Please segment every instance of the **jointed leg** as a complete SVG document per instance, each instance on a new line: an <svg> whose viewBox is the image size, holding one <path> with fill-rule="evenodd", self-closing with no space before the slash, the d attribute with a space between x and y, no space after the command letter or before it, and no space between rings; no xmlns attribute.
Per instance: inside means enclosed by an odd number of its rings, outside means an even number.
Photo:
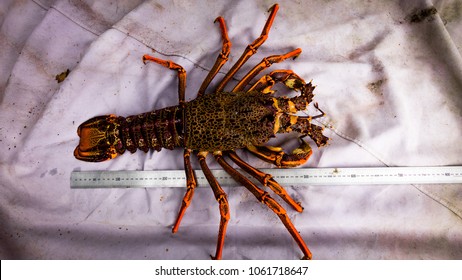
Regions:
<svg viewBox="0 0 462 280"><path fill-rule="evenodd" d="M285 153L280 147L264 146L255 146L251 145L247 146L247 150L256 156L265 161L273 164L279 167L293 167L298 166L306 162L312 154L312 150L308 143L301 138L300 139L301 143L299 147L293 150L291 154Z"/></svg>
<svg viewBox="0 0 462 280"><path fill-rule="evenodd" d="M252 153L261 159L270 163L274 164L279 167L291 167L300 165L306 162L312 154L312 150L308 143L303 140L303 137L308 136L313 140L318 147L326 145L329 139L329 138L322 134L323 128L311 123L313 117L309 116L308 117L292 115L285 113L280 113L277 117L277 125L275 128L275 133L282 133L294 131L304 135L299 138L301 142L299 147L293 150L290 154L286 154L281 147L261 146L248 145L246 148ZM321 111L321 115L314 116L315 119L322 116L325 114Z"/></svg>
<svg viewBox="0 0 462 280"><path fill-rule="evenodd" d="M216 179L211 172L206 163L205 157L206 159L207 152L199 152L198 157L201 168L214 193L215 197L219 204L220 214L221 218L220 223L217 244L216 252L215 256L212 256L212 259L221 259L226 231L227 224L230 218L229 207L226 194L220 186Z"/></svg>
<svg viewBox="0 0 462 280"><path fill-rule="evenodd" d="M241 67L252 55L256 53L259 47L266 41L277 11L279 6L276 4L270 8L271 12L269 17L264 27L260 36L253 42L249 45L247 47L239 59L232 67L219 84L216 89L215 92L223 91L224 88L234 75Z"/></svg>
<svg viewBox="0 0 462 280"><path fill-rule="evenodd" d="M191 150L185 149L184 154L184 161L185 171L187 183L187 189L183 199L182 204L180 209L175 223L172 229L173 233L177 232L181 221L187 208L190 204L192 200L194 193L195 188L197 185L197 180L191 165L190 158Z"/></svg>
<svg viewBox="0 0 462 280"><path fill-rule="evenodd" d="M216 60L214 65L203 82L198 92L198 96L204 94L208 86L218 72L228 59L231 47L231 43L228 36L225 22L222 17L219 17L214 21L219 23L223 42L222 50Z"/></svg>
<svg viewBox="0 0 462 280"><path fill-rule="evenodd" d="M170 69L175 70L178 72L178 81L179 79L178 94L179 102L180 106L183 106L185 101L186 78L186 72L183 67L171 61L159 59L146 54L143 57L143 63L147 64L146 63L146 61L151 61L159 64Z"/></svg>
<svg viewBox="0 0 462 280"><path fill-rule="evenodd" d="M266 75L261 78L253 85L252 85L248 91L257 91L272 94L274 91L270 89L277 83L282 83L290 89L297 91L299 90L303 90L307 85L304 80L292 71L290 70L275 70L270 73ZM311 89L314 90L314 87Z"/></svg>
<svg viewBox="0 0 462 280"><path fill-rule="evenodd" d="M292 223L286 212L284 208L277 203L270 195L257 187L257 186L231 166L225 161L220 153L214 153L216 159L218 163L222 166L224 170L228 173L237 181L247 188L259 201L263 203L273 211L280 219L302 251L304 255L302 259L311 259L312 255L310 251L300 235Z"/></svg>
<svg viewBox="0 0 462 280"><path fill-rule="evenodd" d="M187 181L187 190L183 199L181 207L178 214L177 219L172 229L173 233L177 232L178 229L183 216L192 199L196 185L197 185L195 176L191 165L190 158L191 150L185 150L184 155L184 163ZM178 91L178 97L180 106L184 106L185 100L186 76L186 72L183 67L171 61L159 59L146 54L143 57L143 63L146 63L146 61L151 61L178 72L178 78L179 82Z"/></svg>
<svg viewBox="0 0 462 280"><path fill-rule="evenodd" d="M233 151L227 153L231 160L237 164L241 168L259 181L261 184L270 188L285 201L295 209L296 211L301 212L303 211L303 207L297 202L293 200L283 187L278 184L272 177L271 175L260 171L244 161Z"/></svg>
<svg viewBox="0 0 462 280"><path fill-rule="evenodd" d="M267 68L271 66L274 63L279 63L287 59L292 57L295 58L301 53L301 49L299 48L283 55L276 55L270 56L265 58L251 70L246 74L240 82L236 85L232 91L235 92L243 90L246 85L257 75L262 71Z"/></svg>

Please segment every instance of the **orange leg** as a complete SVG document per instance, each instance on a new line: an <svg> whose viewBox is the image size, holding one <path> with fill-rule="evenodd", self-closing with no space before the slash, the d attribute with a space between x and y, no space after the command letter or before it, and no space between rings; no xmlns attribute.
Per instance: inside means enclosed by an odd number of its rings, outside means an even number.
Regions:
<svg viewBox="0 0 462 280"><path fill-rule="evenodd" d="M192 200L197 183L196 177L193 170L191 165L190 158L191 150L185 148L184 155L184 161L185 171L187 182L187 189L183 199L182 204L180 209L175 223L172 229L173 233L177 232L181 221L187 208L190 204Z"/></svg>
<svg viewBox="0 0 462 280"><path fill-rule="evenodd" d="M298 166L304 163L308 160L312 153L311 146L300 137L301 142L300 146L292 151L291 155L286 153L280 147L262 146L255 146L251 145L247 146L247 150L256 156L265 161L273 164L279 167L293 167Z"/></svg>
<svg viewBox="0 0 462 280"><path fill-rule="evenodd" d="M262 71L267 68L271 66L274 63L279 63L287 59L292 57L295 58L301 53L301 49L299 48L283 55L276 55L270 56L265 58L251 70L247 73L239 83L233 88L232 92L237 92L243 90L246 85L257 75Z"/></svg>
<svg viewBox="0 0 462 280"><path fill-rule="evenodd" d="M177 232L181 221L188 206L189 206L193 196L195 187L197 186L195 175L191 165L190 158L191 150L184 150L184 163L187 181L187 190L183 199L181 207L178 214L177 219L172 229L173 233ZM183 67L171 61L164 60L157 58L151 56L147 54L143 56L143 63L146 63L146 61L151 61L159 64L167 68L178 71L178 78L179 82L178 93L179 102L180 106L184 106L185 100L186 76L186 72Z"/></svg>
<svg viewBox="0 0 462 280"><path fill-rule="evenodd" d="M205 157L206 159L207 152L199 152L198 157L201 168L214 193L215 197L219 204L220 214L221 218L220 223L217 244L216 252L215 256L210 256L214 259L221 259L224 243L226 232L227 224L230 218L229 207L226 194L220 186L218 182L211 172L206 163Z"/></svg>
<svg viewBox="0 0 462 280"><path fill-rule="evenodd" d="M222 50L218 56L214 65L203 82L198 92L198 96L204 94L208 86L213 79L228 59L230 51L232 45L229 39L224 19L221 17L219 17L214 21L219 23L223 42Z"/></svg>
<svg viewBox="0 0 462 280"><path fill-rule="evenodd" d="M225 161L220 153L214 153L215 157L217 161L223 168L227 172L237 181L247 188L259 201L263 203L273 211L280 219L302 251L304 255L302 259L311 259L312 255L310 251L300 235L292 223L284 208L280 205L266 192L257 187L257 186L231 166Z"/></svg>
<svg viewBox="0 0 462 280"><path fill-rule="evenodd" d="M301 212L303 211L303 207L291 197L283 187L273 179L271 175L260 171L244 161L233 151L227 153L231 160L237 164L241 168L259 181L263 185L268 187L271 189L287 203L293 207L296 211Z"/></svg>
<svg viewBox="0 0 462 280"><path fill-rule="evenodd" d="M266 75L261 78L254 84L250 87L248 91L257 91L265 93L270 93L271 95L274 91L271 90L272 86L277 83L283 83L289 88L296 91L300 90L303 92L309 90L313 91L315 89L312 86L308 87L304 80L292 71L290 70L275 70L270 73Z"/></svg>
<svg viewBox="0 0 462 280"><path fill-rule="evenodd" d="M176 70L178 73L178 77L179 83L178 92L179 102L180 106L184 106L185 99L186 77L186 72L183 67L171 61L159 59L146 54L145 54L142 59L143 59L143 63L147 64L146 63L146 61L152 61L172 70Z"/></svg>
<svg viewBox="0 0 462 280"><path fill-rule="evenodd" d="M249 45L247 47L239 59L232 67L229 71L221 81L215 90L216 93L222 91L227 84L232 78L235 74L250 57L257 52L258 48L265 42L267 38L273 22L276 14L279 7L277 3L270 8L271 13L264 27L260 36L253 42Z"/></svg>

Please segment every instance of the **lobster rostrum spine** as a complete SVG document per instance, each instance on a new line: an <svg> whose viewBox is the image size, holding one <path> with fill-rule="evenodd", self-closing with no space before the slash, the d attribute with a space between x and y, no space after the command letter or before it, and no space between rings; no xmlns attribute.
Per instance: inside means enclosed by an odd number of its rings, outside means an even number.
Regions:
<svg viewBox="0 0 462 280"><path fill-rule="evenodd" d="M245 149L261 159L280 167L290 167L297 166L307 161L312 153L312 149L303 138L308 135L318 147L326 145L329 139L322 134L323 128L312 123L312 119L324 117L324 113L315 102L314 107L319 110L320 114L313 116L302 116L297 113L305 111L312 101L314 88L311 82L307 83L291 70L275 70L263 76L251 85L251 81L261 72L275 63L281 62L289 58L295 58L301 53L301 49L296 49L284 54L265 57L238 82L231 91L223 90L242 66L266 40L278 8L277 3L270 8L270 15L259 37L247 47L241 56L210 94L206 94L208 86L228 59L231 46L224 19L220 16L216 20L219 24L223 41L221 53L199 89L197 99L185 102L186 72L183 67L171 61L164 60L147 55L143 55L143 62L154 62L177 72L179 84L178 89L179 105L127 117L108 115L91 118L76 129L81 141L73 153L78 160L97 162L112 159L128 150L130 152L169 149L180 147L184 149L184 162L186 178L186 191L172 231L177 231L184 214L191 202L197 184L197 180L191 164L191 155L196 155L200 165L219 205L220 221L216 251L214 259L221 259L227 225L230 218L227 196L208 167L205 159L211 153L223 169L277 215L302 251L304 259L311 259L311 253L282 206L266 192L230 165L224 158L228 158L263 185L270 188L273 192L297 211L302 212L303 208L268 174L264 173L242 160L236 153L236 149ZM299 133L300 145L290 153L284 152L282 148L267 145L268 141L277 134L294 132ZM284 85L288 88L301 93L294 97L275 97L273 87L277 82Z"/></svg>

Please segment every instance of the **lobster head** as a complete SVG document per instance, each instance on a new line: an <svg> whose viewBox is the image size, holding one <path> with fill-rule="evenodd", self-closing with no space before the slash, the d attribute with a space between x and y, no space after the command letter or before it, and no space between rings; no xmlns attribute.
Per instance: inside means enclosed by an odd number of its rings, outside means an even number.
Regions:
<svg viewBox="0 0 462 280"><path fill-rule="evenodd" d="M113 115L106 115L92 118L81 124L77 129L77 133L80 138L79 144L74 151L74 155L77 159L90 162L99 162L115 158L117 156L122 153L124 149L120 135L120 117Z"/></svg>

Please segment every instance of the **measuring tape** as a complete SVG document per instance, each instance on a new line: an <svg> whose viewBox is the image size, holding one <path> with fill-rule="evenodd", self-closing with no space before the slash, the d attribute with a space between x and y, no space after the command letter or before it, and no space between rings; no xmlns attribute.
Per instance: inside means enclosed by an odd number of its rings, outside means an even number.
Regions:
<svg viewBox="0 0 462 280"><path fill-rule="evenodd" d="M444 166L442 167L389 167L367 168L310 168L288 169L261 169L261 171L271 174L276 181L283 185L374 185L381 184L385 185L392 184L453 184L462 183L462 166ZM71 173L71 188L111 188L182 187L186 187L186 179L184 170L131 171L75 171ZM241 185L223 170L212 170L213 174L222 186L236 186ZM200 187L209 185L202 171L195 170L199 188ZM243 172L249 178L254 179Z"/></svg>

